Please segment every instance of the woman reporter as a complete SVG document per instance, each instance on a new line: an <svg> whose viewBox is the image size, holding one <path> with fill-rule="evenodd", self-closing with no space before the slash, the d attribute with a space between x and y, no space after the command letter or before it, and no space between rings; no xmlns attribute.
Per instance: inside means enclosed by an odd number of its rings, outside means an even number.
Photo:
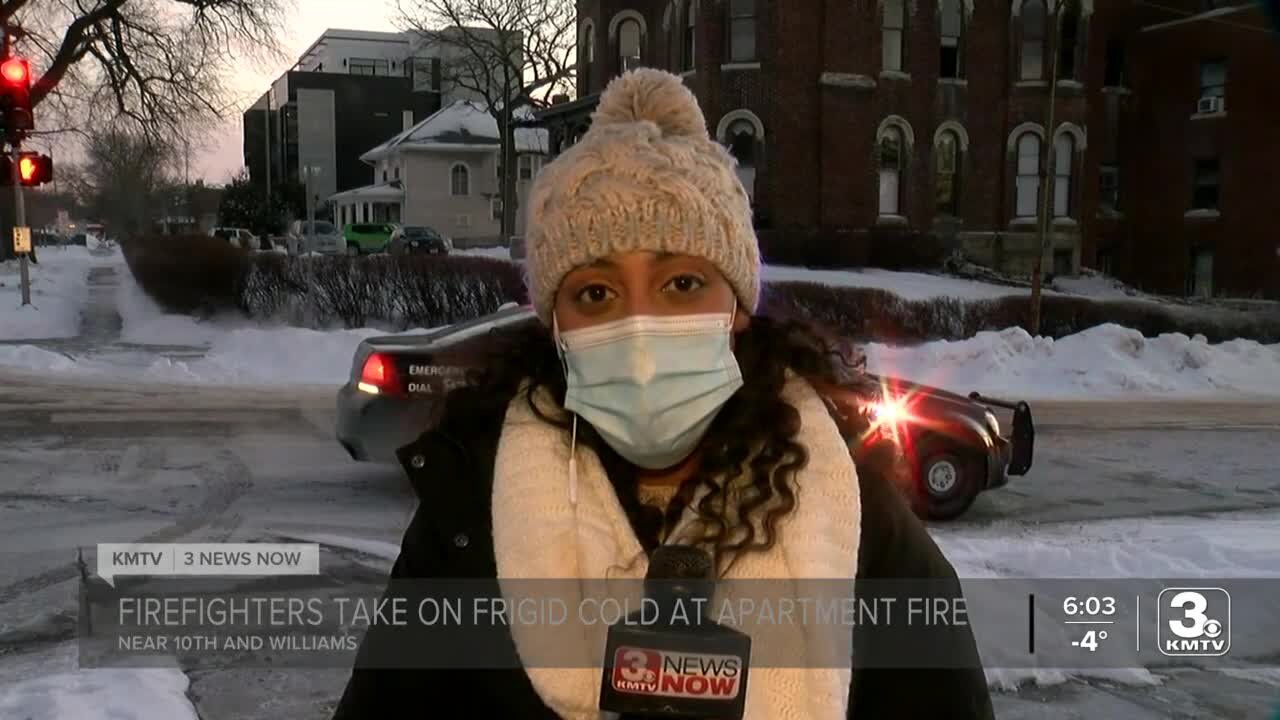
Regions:
<svg viewBox="0 0 1280 720"><path fill-rule="evenodd" d="M421 498L391 578L567 578L644 577L645 553L663 543L696 543L712 553L720 577L728 579L933 578L960 590L955 574L894 486L883 454L856 468L840 429L816 387L840 383L848 369L822 338L803 326L754 315L760 295L760 258L747 198L727 150L710 139L695 98L674 74L642 68L617 77L603 93L588 134L541 171L529 196L527 275L531 299L541 323L518 337L470 386L451 392L440 424L400 453ZM969 669L752 669L745 714L751 720L850 718L989 718L993 713L971 634L949 653L970 658ZM424 716L456 718L599 718L597 687L552 670L384 670L355 669L334 719ZM361 652L398 636L371 632Z"/></svg>

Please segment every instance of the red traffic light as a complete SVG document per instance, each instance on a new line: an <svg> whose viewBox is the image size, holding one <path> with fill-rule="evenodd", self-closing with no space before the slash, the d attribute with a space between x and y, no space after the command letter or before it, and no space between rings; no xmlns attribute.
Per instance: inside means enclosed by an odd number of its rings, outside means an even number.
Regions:
<svg viewBox="0 0 1280 720"><path fill-rule="evenodd" d="M35 152L22 152L17 159L17 168L18 182L21 186L32 187L41 185L51 182L53 178L53 165L51 157ZM0 155L0 185L10 186L14 185L13 173L14 169L12 157L5 155Z"/></svg>
<svg viewBox="0 0 1280 720"><path fill-rule="evenodd" d="M13 85L28 86L30 81L30 73L29 66L26 60L18 58L11 58L0 64L0 75L6 83Z"/></svg>
<svg viewBox="0 0 1280 720"><path fill-rule="evenodd" d="M32 184L37 179L40 168L37 158L33 156L23 155L19 157L19 166L18 166L20 182L25 185Z"/></svg>

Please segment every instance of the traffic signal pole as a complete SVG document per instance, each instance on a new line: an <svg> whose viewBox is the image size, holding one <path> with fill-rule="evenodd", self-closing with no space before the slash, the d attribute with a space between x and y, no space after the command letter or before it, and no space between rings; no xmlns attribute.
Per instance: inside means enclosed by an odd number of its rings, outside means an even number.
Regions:
<svg viewBox="0 0 1280 720"><path fill-rule="evenodd" d="M11 166L12 177L15 197L15 213L14 226L15 230L26 226L24 198L20 174L20 145L16 140L12 145L13 156ZM28 263L28 252L18 253L19 259L22 306L30 305L30 281ZM13 243L14 238L8 240Z"/></svg>

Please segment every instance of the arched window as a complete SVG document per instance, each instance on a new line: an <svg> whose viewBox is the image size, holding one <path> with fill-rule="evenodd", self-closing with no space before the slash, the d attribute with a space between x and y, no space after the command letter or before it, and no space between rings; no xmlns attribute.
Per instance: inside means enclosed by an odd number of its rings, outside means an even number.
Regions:
<svg viewBox="0 0 1280 720"><path fill-rule="evenodd" d="M1025 0L1021 9L1022 38L1020 60L1021 78L1025 80L1038 80L1044 77L1043 67L1046 24L1047 13L1044 0Z"/></svg>
<svg viewBox="0 0 1280 720"><path fill-rule="evenodd" d="M935 179L937 206L937 212L942 215L959 216L958 208L961 143L958 134L951 130L945 130L938 135L935 146Z"/></svg>
<svg viewBox="0 0 1280 720"><path fill-rule="evenodd" d="M1036 133L1026 132L1019 137L1017 143L1016 196L1016 216L1022 218L1036 217L1039 204L1040 178L1040 138Z"/></svg>
<svg viewBox="0 0 1280 720"><path fill-rule="evenodd" d="M726 25L728 53L727 54L728 62L751 62L756 60L756 0L729 0L727 4L728 16Z"/></svg>
<svg viewBox="0 0 1280 720"><path fill-rule="evenodd" d="M882 22L882 69L888 71L901 71L904 66L905 13L904 0L884 0Z"/></svg>
<svg viewBox="0 0 1280 720"><path fill-rule="evenodd" d="M763 128L758 118L747 110L736 110L727 114L722 118L717 134L719 141L728 148L729 152L737 161L737 175L749 197L755 199L755 183L763 146Z"/></svg>
<svg viewBox="0 0 1280 720"><path fill-rule="evenodd" d="M1054 146L1054 217L1069 217L1071 213L1071 191L1072 169L1074 160L1075 142L1073 136L1068 133L1062 133L1056 140Z"/></svg>
<svg viewBox="0 0 1280 720"><path fill-rule="evenodd" d="M618 26L619 69L624 72L639 67L642 59L641 49L642 39L642 32L640 23L633 18L627 18L622 20Z"/></svg>
<svg viewBox="0 0 1280 720"><path fill-rule="evenodd" d="M682 68L686 71L693 70L695 66L696 34L696 21L698 4L697 0L689 0L687 9L685 10L681 33L682 41Z"/></svg>
<svg viewBox="0 0 1280 720"><path fill-rule="evenodd" d="M470 175L468 166L462 163L455 163L451 169L451 194L455 196L465 196L470 194Z"/></svg>
<svg viewBox="0 0 1280 720"><path fill-rule="evenodd" d="M901 197L901 178L903 166L904 140L902 130L896 126L889 125L883 129L878 140L879 187L879 215L900 215Z"/></svg>
<svg viewBox="0 0 1280 720"><path fill-rule="evenodd" d="M947 78L962 78L962 41L964 21L961 0L942 0L940 16L941 45L940 52L940 77Z"/></svg>
<svg viewBox="0 0 1280 720"><path fill-rule="evenodd" d="M579 74L581 78L582 86L585 93L590 93L594 76L595 52L595 30L594 23L588 21L583 27L579 46L581 69Z"/></svg>
<svg viewBox="0 0 1280 720"><path fill-rule="evenodd" d="M1079 56L1079 35L1081 19L1077 8L1077 4L1073 2L1066 2L1066 7L1060 20L1061 26L1059 37L1058 58L1058 79L1077 79L1077 63Z"/></svg>

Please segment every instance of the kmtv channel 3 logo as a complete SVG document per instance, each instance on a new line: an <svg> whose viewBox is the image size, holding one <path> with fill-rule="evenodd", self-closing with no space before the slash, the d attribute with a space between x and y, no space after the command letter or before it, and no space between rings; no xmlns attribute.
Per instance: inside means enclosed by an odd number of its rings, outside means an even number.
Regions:
<svg viewBox="0 0 1280 720"><path fill-rule="evenodd" d="M1159 651L1168 656L1185 656L1211 657L1224 655L1229 651L1231 643L1231 604L1229 592L1221 588L1165 588L1160 594L1157 602L1158 638Z"/></svg>

